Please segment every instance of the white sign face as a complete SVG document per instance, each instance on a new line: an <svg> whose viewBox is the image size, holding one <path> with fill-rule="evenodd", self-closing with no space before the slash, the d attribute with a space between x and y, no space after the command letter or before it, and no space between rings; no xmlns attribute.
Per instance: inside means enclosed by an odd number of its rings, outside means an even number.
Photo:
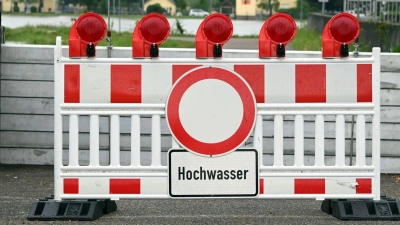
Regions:
<svg viewBox="0 0 400 225"><path fill-rule="evenodd" d="M258 152L254 149L239 149L225 155L217 157L207 157L198 155L182 149L170 150L168 154L168 167L169 195L174 198L207 197L256 197L259 191Z"/></svg>

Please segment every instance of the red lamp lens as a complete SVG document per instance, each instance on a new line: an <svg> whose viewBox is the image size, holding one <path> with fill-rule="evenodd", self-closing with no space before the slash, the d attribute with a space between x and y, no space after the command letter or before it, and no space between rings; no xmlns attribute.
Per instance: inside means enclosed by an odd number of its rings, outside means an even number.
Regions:
<svg viewBox="0 0 400 225"><path fill-rule="evenodd" d="M208 39L209 42L214 43L223 43L230 39L232 35L233 31L233 25L230 19L226 16L222 14L213 14L206 18L204 22L203 31L204 36Z"/></svg>
<svg viewBox="0 0 400 225"><path fill-rule="evenodd" d="M349 15L345 14L341 14L341 15L336 17L332 22L330 28L329 26L329 30L333 38L337 41L342 43L346 43L354 41L358 36L360 31L360 27L358 22L355 17L349 14Z"/></svg>
<svg viewBox="0 0 400 225"><path fill-rule="evenodd" d="M167 38L169 34L170 28L169 24L166 18L160 14L155 13L151 13L144 17L143 18L140 27L140 33L144 40L149 43L158 43L162 42Z"/></svg>
<svg viewBox="0 0 400 225"><path fill-rule="evenodd" d="M81 39L86 42L91 43L97 42L103 39L106 33L106 24L103 18L97 14L91 13L90 14L86 14L81 17L83 18L78 19L76 27L77 31L78 34Z"/></svg>
<svg viewBox="0 0 400 225"><path fill-rule="evenodd" d="M274 41L278 43L285 43L291 40L295 33L296 27L296 25L294 21L290 16L283 14L274 14L277 16L271 18L267 25L266 30L267 33L270 38Z"/></svg>

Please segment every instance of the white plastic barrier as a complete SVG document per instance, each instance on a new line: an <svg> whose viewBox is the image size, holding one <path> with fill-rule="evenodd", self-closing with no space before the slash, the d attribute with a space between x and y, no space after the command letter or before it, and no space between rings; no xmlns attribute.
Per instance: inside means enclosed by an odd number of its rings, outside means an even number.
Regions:
<svg viewBox="0 0 400 225"><path fill-rule="evenodd" d="M239 74L245 79L253 91L257 102L257 119L251 140L258 153L258 169L259 177L256 198L309 198L320 199L343 198L363 198L380 200L380 97L379 93L380 77L380 49L375 47L371 58L318 59L312 58L282 59L236 58L224 59L196 59L178 58L174 59L86 58L75 59L63 57L61 53L61 39L57 38L55 53L55 132L54 138L55 158L55 200L68 199L84 199L169 198L168 166L162 165L161 137L161 121L165 115L165 103L174 82L187 71L200 66L221 67ZM90 163L86 166L79 165L79 116L90 116ZM356 165L346 164L345 149L345 116L356 116ZM110 116L110 165L100 165L99 158L100 153L99 144L102 125L99 121L100 116ZM121 116L130 117L131 135L130 165L121 166L120 134ZM143 117L151 117L151 165L143 166L140 161L141 149L141 121ZM326 140L324 129L325 121L328 117L335 120L335 165L326 166L324 148ZM283 149L284 144L283 139L285 133L294 133L294 153L292 165L288 165ZM273 125L273 155L263 155L265 132L269 127ZM304 163L307 156L304 142L310 138L315 139L315 163ZM372 165L366 163L366 136L370 133L372 140ZM305 120L313 121L315 125L314 134L305 134ZM68 149L69 161L67 165L63 165L63 147ZM372 128L368 131L365 119L372 116ZM62 127L63 116L69 119L69 129ZM63 146L63 130L68 136L68 146ZM294 125L287 125L286 116L294 117ZM171 137L173 149L179 148L179 144ZM266 160L272 160L273 165L267 165Z"/></svg>

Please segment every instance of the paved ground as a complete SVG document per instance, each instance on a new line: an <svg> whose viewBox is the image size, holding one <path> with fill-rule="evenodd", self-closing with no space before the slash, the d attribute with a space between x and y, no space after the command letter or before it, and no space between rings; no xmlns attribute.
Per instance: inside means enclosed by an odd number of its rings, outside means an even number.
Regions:
<svg viewBox="0 0 400 225"><path fill-rule="evenodd" d="M259 49L258 44L258 38L232 38L222 47L225 49L242 49L257 50Z"/></svg>
<svg viewBox="0 0 400 225"><path fill-rule="evenodd" d="M53 193L53 166L30 166L20 165L16 166L0 165L0 224L126 224L286 224L366 224L400 224L400 221L357 221L344 222L324 213L320 209L320 202L312 200L269 200L247 199L229 199L187 200L122 200L117 202L118 207L117 211L104 216L94 222L58 221L44 222L30 221L26 219L32 204L36 199L45 197ZM382 175L382 193L400 200L400 175Z"/></svg>

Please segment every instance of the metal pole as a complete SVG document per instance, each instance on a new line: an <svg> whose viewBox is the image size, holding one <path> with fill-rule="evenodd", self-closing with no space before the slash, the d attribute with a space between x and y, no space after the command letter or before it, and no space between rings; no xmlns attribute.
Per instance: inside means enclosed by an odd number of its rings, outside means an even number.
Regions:
<svg viewBox="0 0 400 225"><path fill-rule="evenodd" d="M0 26L0 30L1 28L0 32L1 44L5 44L5 27L4 26ZM1 49L0 47L0 51L1 53Z"/></svg>
<svg viewBox="0 0 400 225"><path fill-rule="evenodd" d="M121 7L120 0L118 0L118 6L119 10L118 8L119 18L119 33L121 33Z"/></svg>
<svg viewBox="0 0 400 225"><path fill-rule="evenodd" d="M353 146L354 138L354 126L355 116L353 115L352 114L351 130L351 135L350 150L350 166L354 165L353 164L353 152L354 150Z"/></svg>
<svg viewBox="0 0 400 225"><path fill-rule="evenodd" d="M112 43L111 42L112 40L111 35L111 31L110 14L110 0L108 0L108 24L107 39L106 39L108 43L107 52L108 59L109 58L111 58Z"/></svg>
<svg viewBox="0 0 400 225"><path fill-rule="evenodd" d="M110 14L110 0L108 0L108 23L107 40L108 44L107 49L107 57L110 58L111 58L112 44L111 31ZM109 116L109 131L108 129L109 134L109 138L110 148L111 149L111 120L111 116ZM110 164L111 162L111 150L107 151L109 153L108 157Z"/></svg>
<svg viewBox="0 0 400 225"><path fill-rule="evenodd" d="M377 7L377 2L375 1L373 1L373 12L372 12L375 22L377 19L378 14Z"/></svg>
<svg viewBox="0 0 400 225"><path fill-rule="evenodd" d="M350 166L354 165L353 164L353 160L354 144L354 125L355 117L356 116L352 115L351 129L350 148ZM353 53L354 58L358 58L359 52L359 47L358 38L357 38L354 43L353 46L355 47L355 51ZM359 19L359 0L357 2L357 8L356 6L357 14L357 19Z"/></svg>
<svg viewBox="0 0 400 225"><path fill-rule="evenodd" d="M303 0L301 0L301 4L300 19L300 28L302 28L302 24L303 14Z"/></svg>

